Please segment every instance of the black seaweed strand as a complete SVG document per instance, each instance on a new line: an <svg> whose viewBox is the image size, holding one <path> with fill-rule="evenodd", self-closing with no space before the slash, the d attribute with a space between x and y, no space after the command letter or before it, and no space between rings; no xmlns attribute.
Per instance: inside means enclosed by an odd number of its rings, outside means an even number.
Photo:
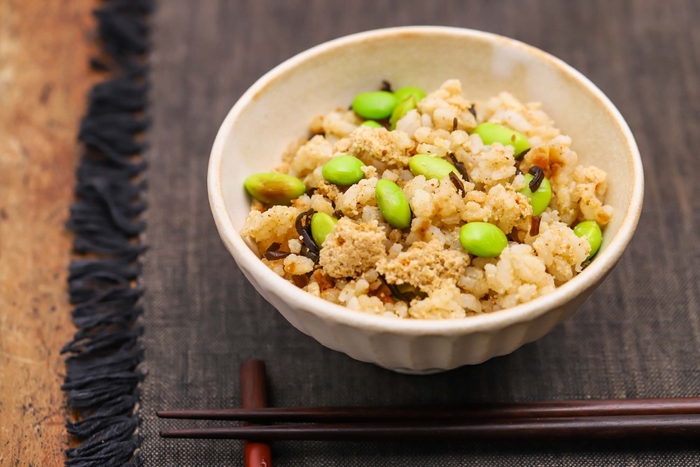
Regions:
<svg viewBox="0 0 700 467"><path fill-rule="evenodd" d="M403 301L409 304L410 299L405 296L401 292L396 285L387 281L384 275L379 275L380 280L388 287L392 295L395 299Z"/></svg>
<svg viewBox="0 0 700 467"><path fill-rule="evenodd" d="M542 168L538 166L532 166L527 173L533 175L533 179L530 181L529 186L530 190L532 193L536 192L539 188L545 177L544 172Z"/></svg>
<svg viewBox="0 0 700 467"><path fill-rule="evenodd" d="M523 151L515 156L516 158L520 159L526 155L531 149L532 148L528 148Z"/></svg>
<svg viewBox="0 0 700 467"><path fill-rule="evenodd" d="M455 187L457 191L461 193L462 197L466 197L466 192L463 184L459 177L453 172L449 172L449 177L451 181Z"/></svg>
<svg viewBox="0 0 700 467"><path fill-rule="evenodd" d="M449 156L453 164L460 174L465 182L469 182L470 180L468 174L468 173L464 164L456 159L455 155L451 153L450 156Z"/></svg>
<svg viewBox="0 0 700 467"><path fill-rule="evenodd" d="M531 226L529 234L531 236L537 236L539 233L540 226L541 220L541 216L533 216L531 222Z"/></svg>
<svg viewBox="0 0 700 467"><path fill-rule="evenodd" d="M67 227L75 233L73 258L69 268L68 287L70 302L75 306L70 314L77 329L73 339L63 347L62 353L68 354L63 386L68 408L79 415L76 420L68 419L65 425L73 447L66 450L65 466L82 467L101 465L140 466L138 426L139 385L143 378L139 365L143 359L140 339L142 328L139 319L143 311L140 301L143 293L139 280L141 273L140 256L146 249L139 238L146 225L138 218L145 210L145 163L140 157L146 146L141 137L150 124L150 120L141 116L147 109L148 65L145 59L150 47L150 28L147 16L153 11L153 0L105 0L95 12L102 53L89 62L93 70L108 74L105 80L95 85L89 94L87 111L81 123L78 137L85 149L77 169L76 200L71 207Z"/></svg>
<svg viewBox="0 0 700 467"><path fill-rule="evenodd" d="M263 255L265 259L271 261L283 259L290 255L290 253L285 251L279 251L280 246L281 247L280 243L275 242L270 245Z"/></svg>
<svg viewBox="0 0 700 467"><path fill-rule="evenodd" d="M320 249L314 240L311 231L310 218L316 212L312 209L298 215L295 222L295 227L297 232L302 239L303 245L301 252L302 255L307 257L317 263L319 262L320 254Z"/></svg>

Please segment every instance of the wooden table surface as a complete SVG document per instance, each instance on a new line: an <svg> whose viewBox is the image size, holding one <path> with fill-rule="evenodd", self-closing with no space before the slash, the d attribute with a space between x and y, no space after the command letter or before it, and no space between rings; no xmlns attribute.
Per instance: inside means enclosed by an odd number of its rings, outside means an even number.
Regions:
<svg viewBox="0 0 700 467"><path fill-rule="evenodd" d="M94 23L90 12L96 5L95 0L48 1L38 0L8 0L0 2L0 466L63 466L63 451L66 446L64 397L59 388L64 370L63 357L58 353L74 331L70 318L66 284L71 237L64 227L71 201L78 150L76 143L77 126L85 105L86 94L95 78L87 66Z"/></svg>

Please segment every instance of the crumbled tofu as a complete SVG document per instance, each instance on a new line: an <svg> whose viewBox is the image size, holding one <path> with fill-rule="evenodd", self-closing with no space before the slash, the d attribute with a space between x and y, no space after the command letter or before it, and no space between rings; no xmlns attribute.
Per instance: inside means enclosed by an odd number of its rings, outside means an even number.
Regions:
<svg viewBox="0 0 700 467"><path fill-rule="evenodd" d="M386 256L385 239L385 234L376 221L369 223L358 224L350 219L343 217L336 225L333 231L326 237L320 255L320 264L329 276L335 278L341 278L359 276L373 267Z"/></svg>
<svg viewBox="0 0 700 467"><path fill-rule="evenodd" d="M446 249L443 243L436 240L428 242L414 242L406 251L399 253L394 259L384 259L377 264L377 271L385 276L387 282L400 285L406 283L418 288L422 291L428 293L443 287L447 283L455 284L465 272L469 262L469 255L459 250Z"/></svg>

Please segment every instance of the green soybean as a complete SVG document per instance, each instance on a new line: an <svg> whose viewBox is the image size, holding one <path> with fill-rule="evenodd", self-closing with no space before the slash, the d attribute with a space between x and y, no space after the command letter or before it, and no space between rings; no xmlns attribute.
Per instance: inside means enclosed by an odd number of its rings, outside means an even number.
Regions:
<svg viewBox="0 0 700 467"><path fill-rule="evenodd" d="M354 184L364 178L364 173L361 168L366 165L362 161L351 155L342 155L333 158L322 167L322 174L325 180L331 183L342 186L346 186Z"/></svg>
<svg viewBox="0 0 700 467"><path fill-rule="evenodd" d="M461 226L459 238L462 247L468 252L476 256L489 258L498 257L508 244L506 236L502 230L493 224L482 222L472 222Z"/></svg>
<svg viewBox="0 0 700 467"><path fill-rule="evenodd" d="M395 228L402 229L408 227L411 222L411 210L407 199L400 187L392 181L387 179L381 179L376 184L375 193L378 206L383 216L388 223Z"/></svg>
<svg viewBox="0 0 700 467"><path fill-rule="evenodd" d="M367 120L360 125L361 126L365 126L373 128L385 128L381 124L373 120Z"/></svg>
<svg viewBox="0 0 700 467"><path fill-rule="evenodd" d="M532 207L533 211L533 215L537 216L543 213L549 205L552 197L552 193L551 186L547 178L545 177L539 187L534 193L530 190L529 185L530 181L535 177L528 173L525 177L527 185L522 189L518 191L526 196L527 196Z"/></svg>
<svg viewBox="0 0 700 467"><path fill-rule="evenodd" d="M402 87L394 92L395 96L399 102L405 99L410 96L412 96L415 98L416 102L420 102L426 96L425 92L421 89L417 87Z"/></svg>
<svg viewBox="0 0 700 467"><path fill-rule="evenodd" d="M390 118L390 129L393 130L396 128L396 123L402 118L411 110L416 109L416 101L415 97L411 95L405 99L399 102L394 109Z"/></svg>
<svg viewBox="0 0 700 467"><path fill-rule="evenodd" d="M325 213L317 212L311 217L311 231L313 239L319 247L322 247L326 238L333 230L338 221L336 218Z"/></svg>
<svg viewBox="0 0 700 467"><path fill-rule="evenodd" d="M427 154L418 154L411 157L409 161L409 169L414 176L423 175L428 179L436 179L441 180L446 177L448 177L450 172L454 172L456 175L460 175L459 171L449 162L441 158Z"/></svg>
<svg viewBox="0 0 700 467"><path fill-rule="evenodd" d="M596 221L591 220L587 221L584 221L578 224L573 230L578 237L587 239L591 246L591 250L588 258L592 258L598 251L601 245L602 239L602 232L600 227Z"/></svg>
<svg viewBox="0 0 700 467"><path fill-rule="evenodd" d="M514 152L516 159L527 150L531 148L526 136L521 133L496 123L486 122L477 126L472 132L479 135L485 145L489 145L498 142L505 146L506 145L514 146L515 150Z"/></svg>
<svg viewBox="0 0 700 467"><path fill-rule="evenodd" d="M303 182L299 179L293 176L281 173L260 173L249 176L244 182L244 186L246 190L251 196L257 200L267 204L287 204L292 200L300 196L306 192L306 188Z"/></svg>
<svg viewBox="0 0 700 467"><path fill-rule="evenodd" d="M397 104L397 99L393 93L386 91L377 91L357 94L352 103L352 108L357 114L366 119L381 120L390 117Z"/></svg>

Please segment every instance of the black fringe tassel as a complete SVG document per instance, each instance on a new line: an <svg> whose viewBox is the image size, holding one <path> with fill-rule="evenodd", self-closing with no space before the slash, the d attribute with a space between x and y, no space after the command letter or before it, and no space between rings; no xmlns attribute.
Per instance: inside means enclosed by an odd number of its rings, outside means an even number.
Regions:
<svg viewBox="0 0 700 467"><path fill-rule="evenodd" d="M140 302L143 291L139 283L141 268L139 257L146 250L139 239L146 226L139 218L146 207L143 151L146 147L141 136L149 125L149 118L145 116L148 89L146 56L150 49L148 16L153 12L153 0L103 0L101 8L95 11L103 54L89 62L94 70L109 73L109 78L95 86L90 93L87 113L82 121L78 138L83 143L85 152L77 170L76 203L71 207L68 226L75 234L73 247L75 256L70 266L68 279L73 321L78 329L72 341L65 345L67 373L62 388L67 394L67 406L77 418L67 420L67 431L81 444L67 449L65 465L73 467L140 466L138 426L139 384L144 376L139 367L143 355L139 340L142 330L139 319L143 311Z"/></svg>

